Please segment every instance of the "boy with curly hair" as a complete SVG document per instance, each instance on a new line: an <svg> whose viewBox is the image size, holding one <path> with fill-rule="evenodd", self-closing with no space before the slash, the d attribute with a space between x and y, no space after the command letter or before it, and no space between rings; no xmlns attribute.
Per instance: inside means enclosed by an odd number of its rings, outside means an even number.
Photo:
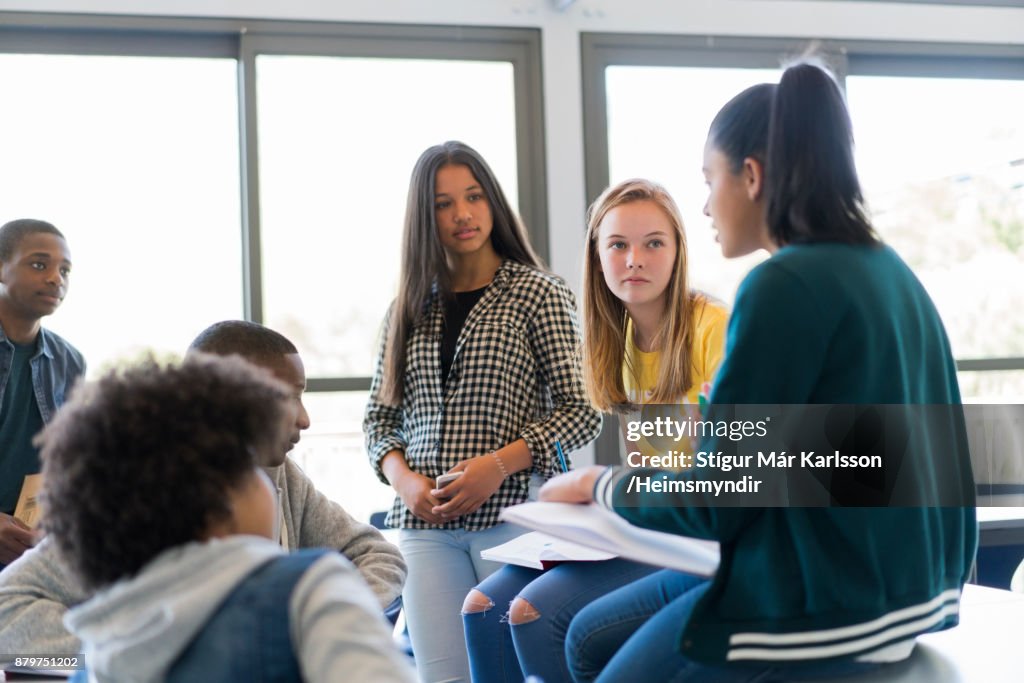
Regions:
<svg viewBox="0 0 1024 683"><path fill-rule="evenodd" d="M350 562L330 550L308 550L289 554L272 539L278 513L270 481L259 465L279 450L294 421L287 407L289 388L240 359L191 354L181 365L158 366L153 360L83 385L39 437L44 482L41 500L44 525L68 566L95 595L66 614L65 624L83 640L90 681L179 681L226 680L329 681L342 673L353 680L411 681L410 667L393 646L377 602Z"/></svg>

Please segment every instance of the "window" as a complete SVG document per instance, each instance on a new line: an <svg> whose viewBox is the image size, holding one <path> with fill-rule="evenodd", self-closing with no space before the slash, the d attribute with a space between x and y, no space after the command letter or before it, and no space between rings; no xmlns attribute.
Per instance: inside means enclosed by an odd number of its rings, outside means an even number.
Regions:
<svg viewBox="0 0 1024 683"><path fill-rule="evenodd" d="M490 163L514 206L518 198L513 66L507 62L378 59L275 55L257 57L257 83L260 143L260 182L264 283L264 313L266 323L302 344L310 376L367 376L372 373L379 327L397 288L404 213L410 173L419 154L430 145L457 138L476 148Z"/></svg>
<svg viewBox="0 0 1024 683"><path fill-rule="evenodd" d="M857 142L857 163L876 226L883 238L902 255L934 299L950 336L954 354L959 358L1024 356L1024 287L1010 285L1024 276L1024 90L1024 80L895 77L849 75L846 86Z"/></svg>
<svg viewBox="0 0 1024 683"><path fill-rule="evenodd" d="M311 392L306 395L305 403L312 424L290 455L316 484L319 490L333 500L340 502L348 513L358 520L367 521L372 513L390 509L395 494L391 488L380 483L370 468L365 453L361 423L368 395L367 391L347 392Z"/></svg>
<svg viewBox="0 0 1024 683"><path fill-rule="evenodd" d="M778 69L735 69L706 67L616 66L607 67L605 78L608 96L608 149L609 185L633 177L644 177L661 183L674 198L680 210L686 231L691 286L730 304L740 281L753 266L767 257L762 252L737 259L724 260L703 210L707 195L702 172L703 151L709 124L720 107L738 92L756 83L778 81Z"/></svg>
<svg viewBox="0 0 1024 683"><path fill-rule="evenodd" d="M197 332L214 320L242 316L240 204L235 62L231 59L17 54L0 54L0 88L8 105L0 108L0 139L6 161L0 165L0 223L20 216L49 220L66 234L74 263L67 300L46 324L83 351L92 372L149 350L161 355L180 355Z"/></svg>

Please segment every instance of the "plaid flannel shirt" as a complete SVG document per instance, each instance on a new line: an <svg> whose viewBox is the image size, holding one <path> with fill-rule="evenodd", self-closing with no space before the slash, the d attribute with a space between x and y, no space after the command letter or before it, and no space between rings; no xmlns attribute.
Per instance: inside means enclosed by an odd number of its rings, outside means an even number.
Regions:
<svg viewBox="0 0 1024 683"><path fill-rule="evenodd" d="M377 401L382 378L383 342L380 349L363 425L367 451L380 480L387 483L379 464L391 450L401 450L412 471L434 478L463 460L491 452L523 437L534 458L533 468L512 474L477 511L437 527L414 517L397 495L386 521L389 526L407 528L463 528L476 531L496 525L502 508L526 501L530 476L534 471L547 478L561 471L554 449L558 439L566 452L581 447L596 437L601 419L585 398L578 355L579 335L575 298L561 278L506 260L465 322L457 341L453 363L444 389L440 375L440 346L443 330L443 304L436 288L408 338L402 404L394 408Z"/></svg>

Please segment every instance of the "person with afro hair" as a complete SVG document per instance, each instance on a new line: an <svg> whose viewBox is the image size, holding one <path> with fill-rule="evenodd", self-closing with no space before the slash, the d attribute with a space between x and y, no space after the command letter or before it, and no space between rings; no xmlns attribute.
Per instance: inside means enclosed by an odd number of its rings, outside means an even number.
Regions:
<svg viewBox="0 0 1024 683"><path fill-rule="evenodd" d="M69 611L64 622L82 640L88 671L76 673L75 681L165 681L234 680L329 681L343 671L354 680L410 681L411 668L394 646L376 600L351 563L330 549L305 550L289 554L273 539L277 508L270 480L259 465L279 448L293 421L287 407L290 388L243 360L192 353L181 364L161 365L151 360L104 376L81 387L39 437L43 467L42 522L60 554L94 597Z"/></svg>

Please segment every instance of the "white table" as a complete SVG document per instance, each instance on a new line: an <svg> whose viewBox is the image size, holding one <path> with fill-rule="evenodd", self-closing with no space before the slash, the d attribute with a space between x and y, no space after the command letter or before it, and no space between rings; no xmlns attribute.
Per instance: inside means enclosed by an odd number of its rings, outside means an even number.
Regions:
<svg viewBox="0 0 1024 683"><path fill-rule="evenodd" d="M979 525L979 545L983 546L1024 544L1024 507L977 507L977 517Z"/></svg>

